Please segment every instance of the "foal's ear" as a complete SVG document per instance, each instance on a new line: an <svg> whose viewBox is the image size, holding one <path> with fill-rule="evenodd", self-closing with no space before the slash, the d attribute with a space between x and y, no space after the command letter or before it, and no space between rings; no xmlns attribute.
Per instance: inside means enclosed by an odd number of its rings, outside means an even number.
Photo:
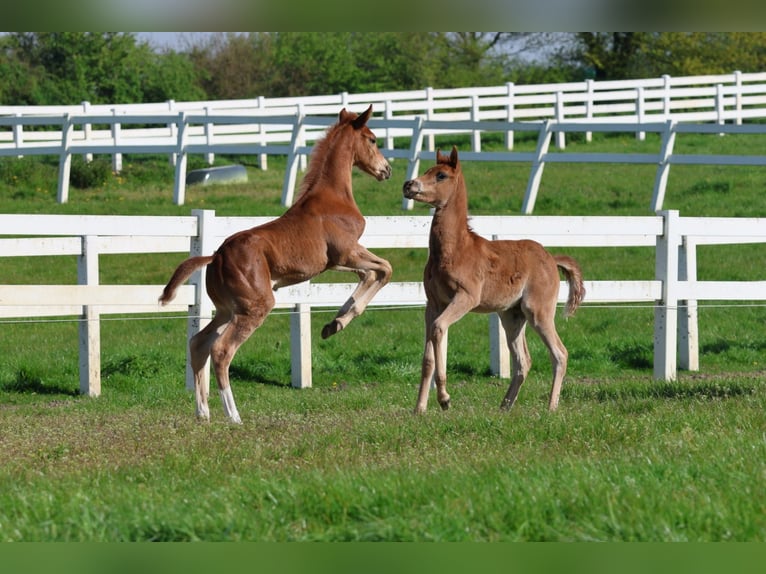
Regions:
<svg viewBox="0 0 766 574"><path fill-rule="evenodd" d="M372 113L372 105L370 104L366 111L361 114L357 116L358 117L351 122L355 130L358 130L365 126L368 120Z"/></svg>
<svg viewBox="0 0 766 574"><path fill-rule="evenodd" d="M453 168L459 168L458 150L456 146L454 144L450 155L449 162Z"/></svg>
<svg viewBox="0 0 766 574"><path fill-rule="evenodd" d="M349 120L355 115L347 111L345 107L340 111L338 119L340 123Z"/></svg>

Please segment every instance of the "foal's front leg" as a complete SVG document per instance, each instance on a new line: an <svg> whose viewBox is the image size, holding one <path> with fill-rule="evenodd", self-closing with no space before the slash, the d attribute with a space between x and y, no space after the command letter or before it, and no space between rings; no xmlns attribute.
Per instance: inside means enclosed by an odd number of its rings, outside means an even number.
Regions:
<svg viewBox="0 0 766 574"><path fill-rule="evenodd" d="M450 396L446 390L448 334L449 327L456 322L476 306L475 300L465 292L457 294L438 317L429 326L428 337L432 340L435 359L435 372L434 381L437 392L437 399L442 409L447 410L450 405Z"/></svg>
<svg viewBox="0 0 766 574"><path fill-rule="evenodd" d="M431 305L427 305L425 313L425 345L422 362L421 373L421 379L417 401L414 413L416 414L426 413L430 388L433 378L435 367L435 355L433 341L431 334L431 326L438 313Z"/></svg>
<svg viewBox="0 0 766 574"><path fill-rule="evenodd" d="M335 318L323 327L321 336L325 339L337 333L346 327L354 317L361 315L377 292L389 282L392 275L392 267L388 261L375 255L362 246L358 246L356 250L347 256L343 263L330 267L334 270L355 272L360 278L358 285L350 297L337 313Z"/></svg>

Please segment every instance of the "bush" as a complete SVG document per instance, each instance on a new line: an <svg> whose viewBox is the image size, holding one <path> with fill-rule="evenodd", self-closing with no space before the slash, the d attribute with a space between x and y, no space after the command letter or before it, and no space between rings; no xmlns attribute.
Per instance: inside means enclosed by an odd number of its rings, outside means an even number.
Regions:
<svg viewBox="0 0 766 574"><path fill-rule="evenodd" d="M87 162L82 158L78 156L73 156L70 174L70 184L76 188L81 189L95 188L103 186L107 183L112 174L111 162L103 158L94 160Z"/></svg>

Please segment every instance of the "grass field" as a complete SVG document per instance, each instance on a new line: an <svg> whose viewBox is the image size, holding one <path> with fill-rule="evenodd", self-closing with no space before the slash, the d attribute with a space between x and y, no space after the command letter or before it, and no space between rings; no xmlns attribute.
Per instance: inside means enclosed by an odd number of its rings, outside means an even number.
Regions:
<svg viewBox="0 0 766 574"><path fill-rule="evenodd" d="M497 409L508 382L489 376L487 317L470 314L451 329L448 379L454 407L442 413L433 401L426 416L413 417L423 340L422 309L369 310L336 337L313 341L313 389L291 389L288 315L275 312L239 352L232 366L233 387L244 425L225 424L217 395L211 395L212 423L203 426L193 419L193 398L184 388L186 321L173 316L111 317L102 324L102 397L94 399L79 396L76 320L5 322L0 337L0 531L1 541L83 541L216 540L283 541L766 541L766 310L761 306L700 306L700 372L680 372L678 382L652 381L653 308L642 306L588 306L558 326L571 358L558 413L546 412L551 372L546 352L536 335L528 335L534 366L511 413ZM172 206L172 168L165 158L125 158L125 171L92 189L71 189L69 204L55 203L56 162L28 158L0 160L0 213L184 214L201 207L226 215L278 215L284 160L270 157L268 172L256 170L253 158L223 158L249 165L250 184L188 189L186 206ZM648 215L654 176L653 166L555 164L546 167L535 213L542 215ZM766 174L761 167L672 167L665 207L696 216L766 216ZM519 214L529 170L527 164L464 163L473 214ZM651 249L566 249L581 262L586 279L653 278L655 257ZM720 280L764 279L766 244L699 248L699 277ZM164 283L183 255L102 257L101 283ZM0 283L76 283L75 258L0 258ZM392 180L381 183L356 173L354 181L357 202L366 215L400 214L405 163L396 161ZM680 136L675 150L699 153L746 153L766 147L761 136ZM644 143L629 137L597 137L590 145L571 137L568 150L655 152L660 144L649 135ZM426 255L424 250L386 250L397 280L419 280ZM316 335L330 311L311 316ZM352 280L334 272L322 280ZM535 145L522 139L517 149Z"/></svg>

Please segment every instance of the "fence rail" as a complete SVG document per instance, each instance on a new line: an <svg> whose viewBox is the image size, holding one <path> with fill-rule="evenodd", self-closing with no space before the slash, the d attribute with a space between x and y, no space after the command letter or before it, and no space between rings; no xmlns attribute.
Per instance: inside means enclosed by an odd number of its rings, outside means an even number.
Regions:
<svg viewBox="0 0 766 574"><path fill-rule="evenodd" d="M766 118L766 73L744 74L736 71L732 74L608 82L582 82L523 86L511 85L441 90L429 88L414 91L200 102L166 102L154 104L54 106L0 106L0 156L49 155L59 156L58 202L67 202L72 155L111 154L115 171L121 171L122 154L168 154L175 166L173 202L184 204L188 154L204 155L211 165L216 154L258 155L262 169L266 169L268 155L285 155L288 159L282 194L282 205L291 204L299 169L304 166L312 144L333 123L340 108L373 105L376 115L368 124L381 135L387 157L408 160L408 178L417 175L420 160L433 157L435 135L471 133L471 150L460 153L464 161L512 161L532 164L522 211L532 213L545 163L557 162L590 163L643 163L659 165L650 208L653 212L662 209L670 164L766 165L764 154L734 156L720 155L681 155L674 153L675 136L680 133L766 134L765 124L742 124L746 120ZM566 133L610 132L634 132L642 140L648 131L661 134L661 146L656 154L551 153L549 148L554 135L556 148L564 150ZM533 132L539 141L535 152L513 152L515 132ZM492 132L504 134L507 152L482 151L482 135ZM396 147L396 138L410 141L406 148ZM411 202L404 201L403 208L411 208Z"/></svg>
<svg viewBox="0 0 766 574"><path fill-rule="evenodd" d="M45 215L0 215L0 253L5 257L52 255L77 256L77 285L0 285L0 318L77 316L79 320L80 390L95 397L101 393L100 362L100 319L102 315L141 313L182 313L188 315L188 336L195 334L212 318L213 308L204 290L204 269L195 274L170 306L160 307L156 301L164 285L100 285L99 280L99 256L104 254L157 253L210 254L229 234L269 221L271 217L217 217L213 211L203 210L186 217ZM604 303L651 303L655 308L654 347L654 378L668 380L676 379L677 367L698 370L697 301L766 301L766 281L698 281L696 263L696 245L708 244L766 243L766 220L759 218L680 217L677 211L666 211L653 216L640 217L570 216L476 216L471 223L476 232L488 238L534 238L548 247L605 247L643 246L655 248L655 275L641 280L586 281L586 305ZM297 387L311 387L311 336L309 315L312 307L339 307L350 295L355 283L303 283L276 291L277 308L291 309L291 383ZM431 218L427 216L367 216L367 228L360 242L371 248L426 248ZM390 283L373 299L371 306L424 306L425 296L421 282ZM510 361L500 320L491 314L489 327L491 371L504 378L510 375ZM565 303L568 288L562 281L559 302ZM194 380L187 368L187 386Z"/></svg>

